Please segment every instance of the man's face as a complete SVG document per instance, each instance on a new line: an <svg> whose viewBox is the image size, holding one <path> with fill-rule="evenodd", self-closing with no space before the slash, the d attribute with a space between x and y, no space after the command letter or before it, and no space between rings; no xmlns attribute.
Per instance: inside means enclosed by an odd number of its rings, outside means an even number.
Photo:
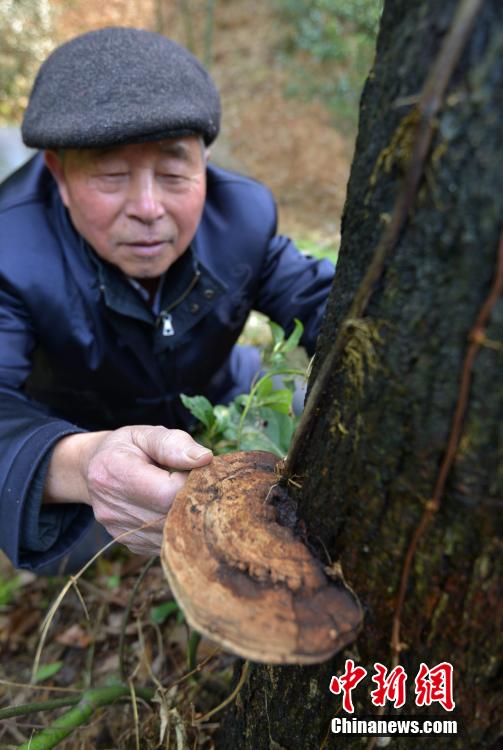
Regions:
<svg viewBox="0 0 503 750"><path fill-rule="evenodd" d="M127 275L140 279L152 279L161 275L188 247L196 231L204 207L206 184L206 160L200 140L194 136L141 144L134 144L104 149L69 149L61 156L55 151L46 151L46 162L57 182L63 203L68 209L75 228L88 242L99 256L118 267Z"/></svg>

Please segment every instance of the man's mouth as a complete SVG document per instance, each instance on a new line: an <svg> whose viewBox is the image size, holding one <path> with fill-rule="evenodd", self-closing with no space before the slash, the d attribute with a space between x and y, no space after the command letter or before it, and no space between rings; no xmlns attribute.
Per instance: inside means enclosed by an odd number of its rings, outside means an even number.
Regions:
<svg viewBox="0 0 503 750"><path fill-rule="evenodd" d="M125 242L123 244L135 251L143 255L152 255L161 251L170 241L165 239L156 239L158 240L146 239L144 240L140 239L138 240Z"/></svg>
<svg viewBox="0 0 503 750"><path fill-rule="evenodd" d="M129 241L125 244L133 246L152 247L163 244L169 240L162 239L153 239L155 240L149 239L139 239L137 240Z"/></svg>

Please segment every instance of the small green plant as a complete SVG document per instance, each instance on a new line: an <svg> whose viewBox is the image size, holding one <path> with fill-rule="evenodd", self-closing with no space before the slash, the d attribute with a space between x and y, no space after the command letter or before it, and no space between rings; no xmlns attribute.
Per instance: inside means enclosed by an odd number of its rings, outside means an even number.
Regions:
<svg viewBox="0 0 503 750"><path fill-rule="evenodd" d="M36 673L34 677L34 682L37 684L43 682L48 679L52 677L60 671L63 666L63 661L56 661L51 663L45 664L40 666Z"/></svg>
<svg viewBox="0 0 503 750"><path fill-rule="evenodd" d="M9 605L15 597L17 591L22 585L21 576L15 576L12 578L5 578L0 571L0 608Z"/></svg>
<svg viewBox="0 0 503 750"><path fill-rule="evenodd" d="M175 599L171 599L151 608L150 615L153 622L157 625L162 625L170 616L175 615L176 623L180 624L185 621L184 615Z"/></svg>
<svg viewBox="0 0 503 750"><path fill-rule="evenodd" d="M213 405L203 396L193 396L181 395L182 403L203 425L197 435L198 440L219 454L239 450L267 450L283 458L288 450L298 418L294 415L292 407L293 395L299 378L305 379L305 373L303 369L289 365L288 356L298 345L303 332L303 324L296 318L294 330L287 339L281 326L269 321L273 343L264 351L262 360L263 370L253 383L249 393L239 395L228 405Z"/></svg>

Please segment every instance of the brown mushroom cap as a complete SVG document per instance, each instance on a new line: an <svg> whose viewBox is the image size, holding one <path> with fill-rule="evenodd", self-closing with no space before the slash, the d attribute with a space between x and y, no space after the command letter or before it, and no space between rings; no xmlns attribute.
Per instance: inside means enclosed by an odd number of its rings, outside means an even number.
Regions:
<svg viewBox="0 0 503 750"><path fill-rule="evenodd" d="M192 471L184 488L176 497L165 524L161 560L172 591L191 626L229 650L254 661L279 664L306 664L320 662L327 659L355 638L362 621L361 608L354 594L340 581L334 582L325 574L323 566L295 535L288 503L281 500L281 491L276 488L278 477L274 472L279 459L271 453L255 451L233 453L215 457L209 465Z"/></svg>

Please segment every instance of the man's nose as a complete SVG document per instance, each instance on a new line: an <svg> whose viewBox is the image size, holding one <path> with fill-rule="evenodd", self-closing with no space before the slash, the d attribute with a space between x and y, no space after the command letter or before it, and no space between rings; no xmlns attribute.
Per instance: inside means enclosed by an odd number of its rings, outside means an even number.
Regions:
<svg viewBox="0 0 503 750"><path fill-rule="evenodd" d="M165 212L158 185L156 183L155 176L147 171L133 177L130 184L126 211L129 216L149 224L154 222L162 217Z"/></svg>

